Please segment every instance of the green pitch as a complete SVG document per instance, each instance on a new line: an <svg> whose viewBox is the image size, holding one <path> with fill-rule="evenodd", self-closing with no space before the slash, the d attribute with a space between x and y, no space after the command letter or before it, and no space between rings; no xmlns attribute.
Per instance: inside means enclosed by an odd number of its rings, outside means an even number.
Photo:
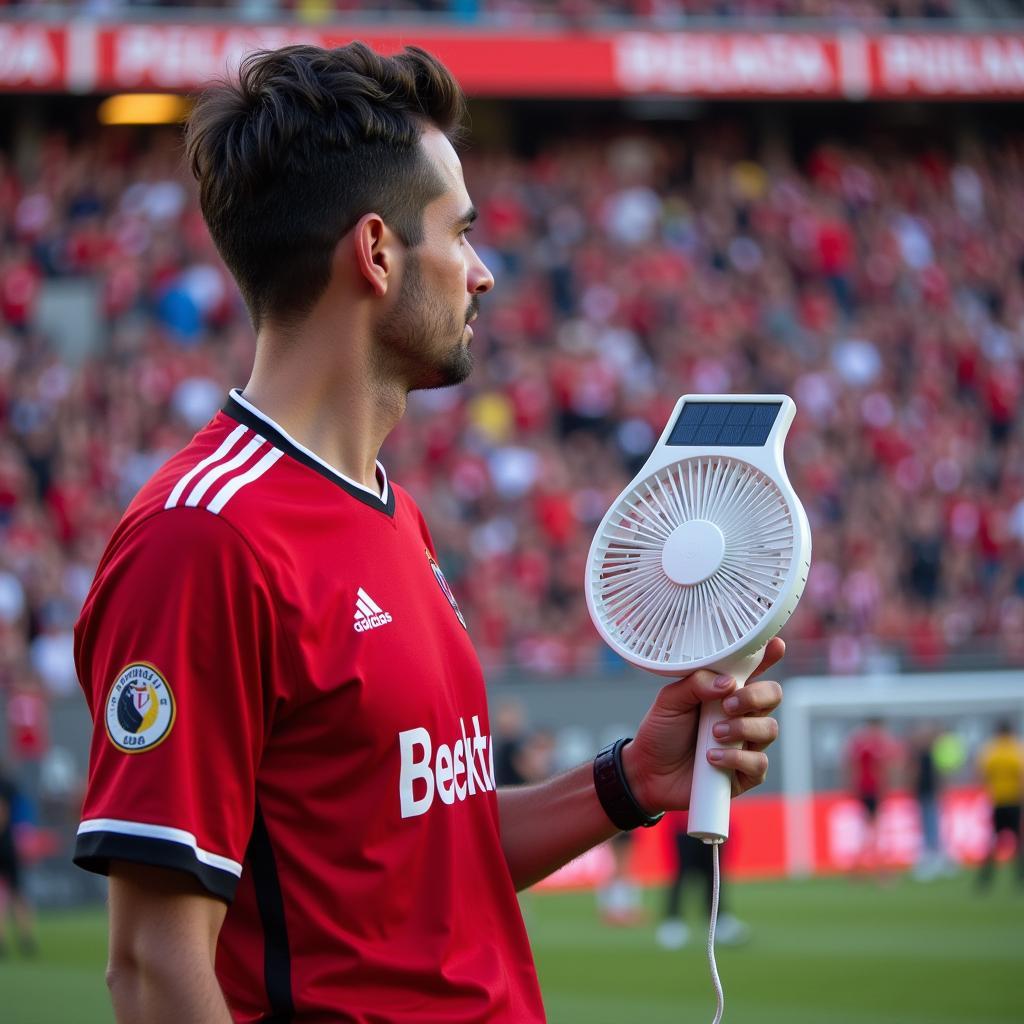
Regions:
<svg viewBox="0 0 1024 1024"><path fill-rule="evenodd" d="M924 884L901 878L885 886L842 878L733 886L729 894L732 911L751 926L751 942L740 948L718 950L718 963L727 1001L723 1024L1022 1024L1020 981L1024 965L1024 891L1013 889L1005 867L992 893L982 897L972 892L970 875ZM715 1005L697 914L702 891L687 893L693 944L680 952L663 952L653 941L653 927L620 929L598 924L592 896L527 896L525 908L533 936L542 986L552 1024L711 1024ZM650 908L660 907L660 894L648 894Z"/></svg>
<svg viewBox="0 0 1024 1024"><path fill-rule="evenodd" d="M734 885L731 894L732 910L752 927L749 945L719 951L719 964L726 994L725 1024L1021 1024L1020 980L1024 971L1024 892L1013 888L1005 867L990 895L974 895L967 875L924 885L901 879L886 886L840 879ZM710 1024L715 1006L699 932L695 892L689 897L694 944L679 952L663 952L654 943L654 924L619 929L600 924L591 893L528 893L523 908L532 936L551 1024ZM32 962L10 954L0 962L0 1020L5 1024L98 1024L112 1020L104 988L105 932L101 911L42 916L40 923L41 954ZM654 910L660 894L648 893L648 906Z"/></svg>

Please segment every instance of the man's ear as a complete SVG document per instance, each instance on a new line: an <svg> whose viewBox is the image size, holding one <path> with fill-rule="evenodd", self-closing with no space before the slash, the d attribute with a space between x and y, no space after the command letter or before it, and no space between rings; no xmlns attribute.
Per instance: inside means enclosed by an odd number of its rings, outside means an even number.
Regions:
<svg viewBox="0 0 1024 1024"><path fill-rule="evenodd" d="M357 271L377 296L384 296L395 274L401 242L377 213L368 213L359 220L352 231L352 247Z"/></svg>

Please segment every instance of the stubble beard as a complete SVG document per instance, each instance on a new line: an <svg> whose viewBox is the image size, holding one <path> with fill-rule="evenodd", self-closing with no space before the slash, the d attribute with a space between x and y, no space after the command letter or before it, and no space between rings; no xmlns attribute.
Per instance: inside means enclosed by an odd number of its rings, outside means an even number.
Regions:
<svg viewBox="0 0 1024 1024"><path fill-rule="evenodd" d="M450 387L464 382L471 374L473 367L473 355L464 340L466 323L476 314L478 299L473 297L465 314L461 319L429 292L424 282L418 258L410 254L395 308L381 321L380 342L386 360L397 365L408 382L408 391Z"/></svg>

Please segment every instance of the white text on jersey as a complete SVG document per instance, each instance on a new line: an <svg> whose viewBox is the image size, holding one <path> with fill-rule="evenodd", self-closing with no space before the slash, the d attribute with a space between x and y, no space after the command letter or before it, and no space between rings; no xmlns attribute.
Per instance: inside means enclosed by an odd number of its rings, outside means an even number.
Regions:
<svg viewBox="0 0 1024 1024"><path fill-rule="evenodd" d="M432 805L436 795L448 806L480 792L495 790L492 741L490 736L481 734L479 716L472 716L473 734L467 734L464 718L459 720L461 735L452 745L442 744L433 752L433 742L429 731L422 727L402 731L398 735L401 761L400 784L401 818L423 815ZM415 795L414 789L421 790L420 796Z"/></svg>

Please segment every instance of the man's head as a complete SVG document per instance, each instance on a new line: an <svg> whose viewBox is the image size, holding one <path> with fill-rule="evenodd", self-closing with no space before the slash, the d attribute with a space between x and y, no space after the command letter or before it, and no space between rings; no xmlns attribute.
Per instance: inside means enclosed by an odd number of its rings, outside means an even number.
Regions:
<svg viewBox="0 0 1024 1024"><path fill-rule="evenodd" d="M460 131L465 111L464 96L451 74L433 56L413 46L394 57L381 57L359 42L332 51L303 45L250 55L243 61L238 81L209 91L200 98L187 127L187 153L200 187L201 206L215 243L238 283L257 328L268 322L284 325L299 323L323 296L331 280L338 242L355 229L368 235L362 254L356 238L353 258L371 290L382 297L380 322L385 359L393 345L414 345L417 333L455 338L425 376L434 384L453 383L467 374L469 356L462 342L476 293L489 287L490 276L472 253L483 274L467 266L460 297L438 293L436 241L428 229L442 230L443 206L471 218L472 212L452 143ZM388 246L405 248L399 274L381 251ZM383 285L373 279L377 264L392 275Z"/></svg>
<svg viewBox="0 0 1024 1024"><path fill-rule="evenodd" d="M460 161L449 139L435 127L426 129L419 145L445 187L439 196L427 204L422 216L422 239L418 245L404 250L397 294L392 298L387 292L385 273L389 271L386 243L373 252L374 241L381 226L368 222L358 224L355 242L356 264L364 279L388 303L376 324L378 370L381 378L405 381L410 389L439 387L460 383L473 369L469 343L473 331L468 325L478 312L479 296L494 284L490 274L466 238L477 215L464 184Z"/></svg>

